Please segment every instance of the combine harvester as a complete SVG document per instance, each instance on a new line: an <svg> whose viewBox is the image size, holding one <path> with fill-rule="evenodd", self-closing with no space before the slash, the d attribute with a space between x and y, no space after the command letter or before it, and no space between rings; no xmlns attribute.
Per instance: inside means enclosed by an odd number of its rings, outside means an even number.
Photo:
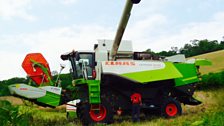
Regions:
<svg viewBox="0 0 224 126"><path fill-rule="evenodd" d="M122 41L122 37L129 19L133 4L138 4L141 0L127 0L125 8L114 40L99 40L98 44L94 45L94 51L74 51L61 55L61 60L68 60L71 62L73 79L73 85L75 85L78 90L78 94L80 102L77 105L77 115L81 122L85 125L97 123L109 123L113 122L113 116L118 111L122 111L122 115L130 114L132 105L130 97L133 93L137 92L142 95L142 110L145 114L152 110L158 110L156 111L165 117L174 117L182 113L181 103L191 105L197 105L202 103L192 97L197 83L199 80L199 66L204 65L210 65L211 62L204 60L195 60L187 61L183 55L168 57L167 61L155 60L150 54L139 52L132 52L132 45L130 41Z"/></svg>
<svg viewBox="0 0 224 126"><path fill-rule="evenodd" d="M114 40L99 40L98 44L94 44L94 51L74 51L61 55L61 60L68 60L71 62L73 79L73 84L77 90L77 94L79 103L76 104L77 112L77 116L81 121L85 125L97 123L113 123L113 116L119 111L123 113L121 115L131 114L130 113L132 105L130 97L133 93L137 92L142 95L142 110L146 115L150 110L155 110L163 116L166 117L174 117L182 113L181 103L192 105L199 105L201 102L193 98L194 91L197 83L199 80L199 66L204 65L210 65L211 62L204 60L194 60L186 61L183 55L168 57L165 62L158 59L160 58L155 58L151 55L143 52L133 52L131 41L122 41L122 37L129 19L132 8L134 4L138 4L141 0L127 0L119 26ZM22 66L30 77L37 85L37 87L30 86L25 84L16 84L9 87L12 94L15 94L29 99L33 99L40 103L43 103L52 106L56 106L60 105L61 94L62 88L53 83L48 64L41 54L28 54L24 61Z"/></svg>

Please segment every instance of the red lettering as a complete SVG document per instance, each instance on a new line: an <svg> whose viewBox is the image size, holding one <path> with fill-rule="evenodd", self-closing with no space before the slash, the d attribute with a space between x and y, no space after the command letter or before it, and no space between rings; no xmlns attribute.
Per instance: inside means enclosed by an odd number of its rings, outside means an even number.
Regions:
<svg viewBox="0 0 224 126"><path fill-rule="evenodd" d="M132 66L135 66L135 62L130 62L131 67Z"/></svg>
<svg viewBox="0 0 224 126"><path fill-rule="evenodd" d="M20 88L20 90L29 90L26 88Z"/></svg>
<svg viewBox="0 0 224 126"><path fill-rule="evenodd" d="M116 62L115 65L122 65L122 62Z"/></svg>
<svg viewBox="0 0 224 126"><path fill-rule="evenodd" d="M110 65L108 61L104 63L106 64L104 65Z"/></svg>
<svg viewBox="0 0 224 126"><path fill-rule="evenodd" d="M129 65L129 62L124 62L125 65Z"/></svg>
<svg viewBox="0 0 224 126"><path fill-rule="evenodd" d="M127 62L117 61L109 61L105 62L105 65L118 65L131 66L135 66L136 65L135 62L129 62L125 61Z"/></svg>
<svg viewBox="0 0 224 126"><path fill-rule="evenodd" d="M115 65L115 61L114 63L112 60L111 65Z"/></svg>

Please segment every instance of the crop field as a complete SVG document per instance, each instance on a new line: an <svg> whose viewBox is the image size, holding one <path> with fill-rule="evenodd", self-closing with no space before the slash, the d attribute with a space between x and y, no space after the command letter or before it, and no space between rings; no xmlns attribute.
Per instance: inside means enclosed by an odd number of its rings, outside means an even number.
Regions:
<svg viewBox="0 0 224 126"><path fill-rule="evenodd" d="M200 55L192 57L190 58L206 59L208 59L212 61L212 67L210 66L202 66L200 70L202 74L206 74L212 72L216 72L223 71L224 69L224 50L220 50L222 51L217 51L213 52Z"/></svg>
<svg viewBox="0 0 224 126"><path fill-rule="evenodd" d="M165 126L163 125L170 126L205 126L209 125L216 126L223 126L224 124L224 103L223 99L224 95L224 89L218 89L216 90L202 91L198 91L195 93L195 97L203 102L201 105L195 106L182 105L183 109L183 113L181 116L174 118L168 119L162 118L153 114L147 117L143 114L141 114L141 122L137 123L132 123L131 118L131 116L120 117L116 116L115 117L115 123L110 125L113 126L128 126L126 125L133 126ZM81 126L81 123L76 119L69 119L69 121L66 117L65 106L61 106L54 109L52 108L48 108L40 107L27 101L23 104L18 105L18 101L20 103L22 102L18 100L12 101L13 97L2 97L1 100L5 99L10 101L11 99L12 104L19 106L19 113L24 113L28 115L29 117L29 124L35 126L47 126L52 125L57 126L71 126L76 125Z"/></svg>

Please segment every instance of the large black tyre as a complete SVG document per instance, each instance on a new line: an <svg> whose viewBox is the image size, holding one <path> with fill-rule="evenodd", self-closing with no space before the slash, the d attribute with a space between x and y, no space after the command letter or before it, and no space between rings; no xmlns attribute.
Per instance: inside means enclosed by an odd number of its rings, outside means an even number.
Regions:
<svg viewBox="0 0 224 126"><path fill-rule="evenodd" d="M80 112L79 117L79 118L83 125L90 125L98 123L103 123L107 124L112 123L110 122L114 119L113 118L114 113L112 108L110 104L107 100L103 99L102 98L100 106L100 110L96 111L98 110L90 110L91 106L89 103L80 103L79 108L78 108Z"/></svg>
<svg viewBox="0 0 224 126"><path fill-rule="evenodd" d="M161 116L165 117L166 118L176 117L177 116L182 114L182 109L181 105L178 101L171 97L164 99L161 105L160 112L161 110Z"/></svg>

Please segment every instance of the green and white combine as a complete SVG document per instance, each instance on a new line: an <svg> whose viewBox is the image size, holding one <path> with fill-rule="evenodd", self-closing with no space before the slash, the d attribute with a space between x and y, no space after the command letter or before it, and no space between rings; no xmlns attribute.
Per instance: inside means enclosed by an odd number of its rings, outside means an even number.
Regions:
<svg viewBox="0 0 224 126"><path fill-rule="evenodd" d="M166 117L173 117L182 114L181 103L192 105L199 105L201 102L193 98L193 95L196 85L199 81L199 67L202 65L211 65L211 62L204 60L186 60L184 55L180 55L169 57L165 59L156 58L149 54L142 52L133 52L131 41L121 40L127 24L133 4L137 4L141 0L127 0L125 8L114 40L98 40L98 44L94 44L94 51L74 51L61 55L61 60L68 60L71 62L73 79L73 85L75 85L78 90L78 96L80 101L77 105L77 116L84 124L103 123L109 123L113 122L113 117L118 111L122 111L122 115L130 114L131 110L131 105L130 97L133 93L137 92L142 95L142 111L147 115L151 110L155 110L163 116Z"/></svg>
<svg viewBox="0 0 224 126"><path fill-rule="evenodd" d="M186 60L184 55L178 55L161 59L145 52L133 52L131 41L126 40L122 40L122 37L128 22L133 5L138 4L141 0L127 0L119 26L114 40L98 40L98 44L94 44L94 51L74 51L61 55L61 60L68 60L71 62L73 79L72 83L77 90L77 100L81 102L75 103L75 111L77 108L77 116L81 121L85 125L97 123L113 123L113 117L118 111L123 113L121 115L130 114L131 106L130 96L136 92L141 94L142 98L142 110L146 115L153 110L165 117L173 117L181 114L182 112L181 103L192 105L199 105L201 102L193 98L193 96L196 85L199 81L199 67L203 65L211 65L211 62L202 59L200 60ZM25 69L28 74L37 84L43 86L35 87L23 84L17 84L10 86L11 92L29 99L36 99L38 102L47 104L53 106L59 105L62 89L56 85L51 81L50 69L46 62L43 63L37 58L32 57L28 59L28 71ZM48 86L44 86L47 82ZM38 72L39 69L43 72Z"/></svg>

